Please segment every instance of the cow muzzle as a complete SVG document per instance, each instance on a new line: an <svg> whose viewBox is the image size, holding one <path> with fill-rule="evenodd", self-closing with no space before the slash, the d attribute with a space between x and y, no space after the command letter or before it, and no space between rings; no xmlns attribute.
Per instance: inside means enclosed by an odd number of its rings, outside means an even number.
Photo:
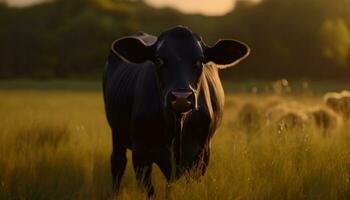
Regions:
<svg viewBox="0 0 350 200"><path fill-rule="evenodd" d="M167 103L169 108L176 113L183 113L187 112L191 110L195 107L195 95L193 91L184 89L177 89L169 92L167 96Z"/></svg>

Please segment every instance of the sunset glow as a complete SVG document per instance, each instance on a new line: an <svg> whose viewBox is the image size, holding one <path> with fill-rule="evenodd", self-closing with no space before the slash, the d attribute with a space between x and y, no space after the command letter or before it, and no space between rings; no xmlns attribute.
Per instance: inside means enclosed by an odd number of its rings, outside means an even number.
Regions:
<svg viewBox="0 0 350 200"><path fill-rule="evenodd" d="M234 8L235 2L238 0L215 0L217 1L209 0L146 0L144 1L153 6L158 8L169 7L177 9L184 13L193 14L200 14L216 16L219 15L223 15L227 13ZM26 6L38 3L45 0L4 0L10 5L19 7ZM260 0L244 0L249 1L257 2Z"/></svg>
<svg viewBox="0 0 350 200"><path fill-rule="evenodd" d="M39 3L43 1L44 0L5 0L5 2L7 2L10 6L14 6L19 7L27 6Z"/></svg>
<svg viewBox="0 0 350 200"><path fill-rule="evenodd" d="M228 12L233 8L234 4L234 0L219 0L215 1L211 0L200 0L202 1L194 0L146 0L147 3L156 7L172 7L177 9L185 13L199 13L207 15L222 15Z"/></svg>

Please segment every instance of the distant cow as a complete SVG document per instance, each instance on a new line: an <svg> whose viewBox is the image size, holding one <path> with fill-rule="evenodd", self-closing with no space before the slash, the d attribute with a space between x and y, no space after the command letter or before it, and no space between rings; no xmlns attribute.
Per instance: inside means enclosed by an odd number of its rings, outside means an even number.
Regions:
<svg viewBox="0 0 350 200"><path fill-rule="evenodd" d="M164 174L168 182L174 180L191 169L198 169L200 176L204 174L209 161L210 149L209 144L222 118L224 102L224 94L217 70L232 66L248 56L250 50L248 46L238 41L232 40L220 40L213 47L209 47L195 34L185 27L179 26L162 33L158 38L141 32L131 36L125 37L115 41L112 45L110 54L104 71L103 84L104 99L107 118L112 131L113 147L111 158L111 168L114 187L117 192L126 166L126 149L132 150L132 159L137 181L146 189L149 196L154 193L151 178L152 163L156 163Z"/></svg>
<svg viewBox="0 0 350 200"><path fill-rule="evenodd" d="M350 118L350 92L345 90L339 93L335 92L326 93L324 96L324 98L326 105L336 112L342 115L346 118Z"/></svg>

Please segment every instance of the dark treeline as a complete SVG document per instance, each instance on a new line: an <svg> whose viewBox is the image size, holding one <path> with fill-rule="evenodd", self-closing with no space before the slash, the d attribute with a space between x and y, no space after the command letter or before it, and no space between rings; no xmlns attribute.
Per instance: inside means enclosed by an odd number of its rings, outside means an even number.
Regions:
<svg viewBox="0 0 350 200"><path fill-rule="evenodd" d="M179 24L188 26L202 36L208 44L213 44L218 37L235 38L246 42L252 47L251 57L238 67L223 71L223 77L229 79L275 79L279 78L300 79L344 80L350 77L350 0L264 0L258 4L240 1L232 12L222 17L209 17L198 15L186 15L172 9L157 9L149 7L141 1L91 0L57 0L25 8L11 8L0 2L0 78L95 78L100 76L111 42L119 37L132 34L140 30L157 35L163 30Z"/></svg>

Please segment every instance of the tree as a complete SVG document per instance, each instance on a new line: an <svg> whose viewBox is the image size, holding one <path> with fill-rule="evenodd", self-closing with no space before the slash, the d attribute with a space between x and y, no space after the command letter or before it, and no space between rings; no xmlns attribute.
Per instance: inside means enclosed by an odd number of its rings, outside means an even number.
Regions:
<svg viewBox="0 0 350 200"><path fill-rule="evenodd" d="M349 28L346 23L342 18L337 18L333 19L326 19L323 23L320 30L320 36L323 56L324 56L340 66L344 68L348 66L348 60L350 53L350 32Z"/></svg>

